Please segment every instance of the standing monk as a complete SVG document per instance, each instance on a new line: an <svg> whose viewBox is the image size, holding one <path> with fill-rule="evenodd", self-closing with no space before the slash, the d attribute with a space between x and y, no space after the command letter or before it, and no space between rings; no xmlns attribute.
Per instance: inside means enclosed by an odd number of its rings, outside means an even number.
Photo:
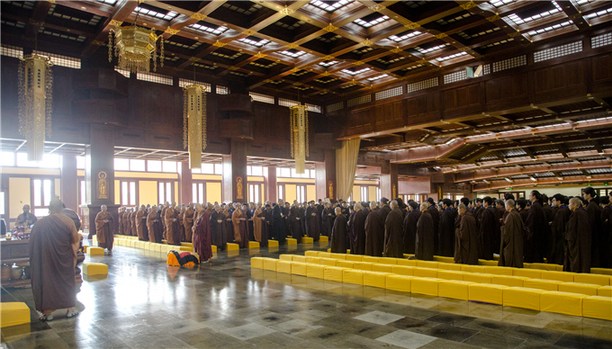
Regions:
<svg viewBox="0 0 612 349"><path fill-rule="evenodd" d="M146 206L142 205L136 213L135 222L136 220L136 227L138 239L143 241L147 239L144 234L144 225L145 227L147 221L143 222L143 217L145 217L145 207Z"/></svg>
<svg viewBox="0 0 612 349"><path fill-rule="evenodd" d="M174 204L173 204L167 208L165 212L164 218L166 229L166 236L167 244L172 245L180 245L180 230L176 228L178 228L178 214L174 208Z"/></svg>
<svg viewBox="0 0 612 349"><path fill-rule="evenodd" d="M265 221L265 216L263 213L262 205L261 204L257 204L257 206L254 212L253 217L253 233L255 241L262 243L262 233L263 225Z"/></svg>
<svg viewBox="0 0 612 349"><path fill-rule="evenodd" d="M233 226L234 238L234 242L239 244L240 248L244 248L248 246L248 243L246 227L246 215L241 208L240 204L236 204L235 209L232 215L231 219Z"/></svg>
<svg viewBox="0 0 612 349"><path fill-rule="evenodd" d="M438 236L439 246L439 251L438 251L441 256L446 256L448 257L453 256L455 229L455 221L453 212L452 207L452 201L449 199L443 199L442 202L443 211L440 217L439 224Z"/></svg>
<svg viewBox="0 0 612 349"><path fill-rule="evenodd" d="M342 209L336 206L335 211L336 218L335 218L330 241L331 253L346 253L347 251L346 241L347 225L347 220L346 216L342 214Z"/></svg>
<svg viewBox="0 0 612 349"><path fill-rule="evenodd" d="M183 215L183 223L185 234L185 238L187 242L191 242L192 240L192 230L194 223L194 213L193 204L188 204Z"/></svg>
<svg viewBox="0 0 612 349"><path fill-rule="evenodd" d="M149 241L152 242L160 243L162 236L163 232L163 228L159 219L158 214L158 209L156 205L152 205L150 213L147 216L147 225L149 237Z"/></svg>
<svg viewBox="0 0 612 349"><path fill-rule="evenodd" d="M403 237L404 253L413 254L415 253L415 247L416 235L417 223L420 216L420 212L418 203L412 200L408 201L408 214L405 216L403 224Z"/></svg>
<svg viewBox="0 0 612 349"><path fill-rule="evenodd" d="M331 206L330 202L325 202L323 211L321 213L321 234L325 236L330 236L331 234L334 218L334 211Z"/></svg>
<svg viewBox="0 0 612 349"><path fill-rule="evenodd" d="M525 259L525 262L534 263L534 262L539 263L543 262L543 259L547 252L547 237L548 225L542 204L542 195L536 190L531 191L531 207L528 211L526 223Z"/></svg>
<svg viewBox="0 0 612 349"><path fill-rule="evenodd" d="M118 223L119 221L118 228L118 233L122 235L126 235L125 233L124 226L125 228L124 223L125 207L120 207L118 213Z"/></svg>
<svg viewBox="0 0 612 349"><path fill-rule="evenodd" d="M211 239L211 224L210 215L213 209L212 205L210 203L207 208L203 212L196 223L195 230L193 237L194 247L195 252L200 256L200 262L204 263L208 261L212 258Z"/></svg>
<svg viewBox="0 0 612 349"><path fill-rule="evenodd" d="M550 239L550 248L546 262L562 265L564 260L564 249L566 226L570 216L571 212L567 206L567 198L561 194L555 194L552 198L552 206L554 213L550 228L551 232Z"/></svg>
<svg viewBox="0 0 612 349"><path fill-rule="evenodd" d="M364 255L365 253L366 234L365 231L365 223L368 213L367 208L363 207L361 203L357 202L354 207L355 207L355 214L353 219L353 223L350 228L353 232L352 233L354 241L353 242L353 247L351 247L351 254L355 254Z"/></svg>
<svg viewBox="0 0 612 349"><path fill-rule="evenodd" d="M588 203L586 210L588 216L591 235L591 267L601 267L600 258L601 260L600 251L605 253L605 248L603 251L599 250L606 245L606 241L602 241L601 237L602 233L601 214L601 209L598 203L598 198L595 190L591 187L582 188L582 196Z"/></svg>
<svg viewBox="0 0 612 349"><path fill-rule="evenodd" d="M467 208L463 203L459 205L459 226L456 230L454 256L455 263L477 265L478 263L478 248L479 244L478 235L478 228L476 220L473 214Z"/></svg>
<svg viewBox="0 0 612 349"><path fill-rule="evenodd" d="M482 210L481 215L479 241L480 249L479 247L480 258L488 260L493 260L493 253L494 249L493 243L495 234L500 234L499 223L496 218L496 210L494 206L494 200L488 196L483 199L484 205L484 210Z"/></svg>
<svg viewBox="0 0 612 349"><path fill-rule="evenodd" d="M567 225L565 238L566 242L564 268L564 271L568 271L580 273L589 273L591 265L591 229L589 219L587 212L582 206L580 198L571 198L569 202L569 208L572 212Z"/></svg>
<svg viewBox="0 0 612 349"><path fill-rule="evenodd" d="M380 210L376 202L372 201L370 204L370 211L367 216L365 222L365 234L366 238L365 245L365 255L380 257L382 255L384 247L384 227L381 231L380 227L382 218L381 217ZM384 222L381 224L384 226Z"/></svg>
<svg viewBox="0 0 612 349"><path fill-rule="evenodd" d="M383 255L386 257L403 258L403 214L399 207L397 200L392 200L390 204L391 210L387 216L385 221L384 240L384 246Z"/></svg>
<svg viewBox="0 0 612 349"><path fill-rule="evenodd" d="M316 242L319 240L320 232L320 218L317 209L314 204L314 201L310 201L306 210L305 216L306 224L306 232L308 236L312 237L314 242Z"/></svg>
<svg viewBox="0 0 612 349"><path fill-rule="evenodd" d="M111 255L113 246L114 238L111 228L111 226L113 219L112 215L107 210L107 205L101 205L101 211L97 214L95 219L96 233L99 247L106 248L108 252L108 255Z"/></svg>
<svg viewBox="0 0 612 349"><path fill-rule="evenodd" d="M415 258L421 260L433 260L434 250L434 226L429 203L422 203L420 207L421 214L417 223L415 247Z"/></svg>
<svg viewBox="0 0 612 349"><path fill-rule="evenodd" d="M500 266L523 268L523 264L524 248L523 249L524 239L524 226L522 218L515 208L515 201L511 199L506 201L506 211L508 212L502 230L500 250L500 258L498 264Z"/></svg>

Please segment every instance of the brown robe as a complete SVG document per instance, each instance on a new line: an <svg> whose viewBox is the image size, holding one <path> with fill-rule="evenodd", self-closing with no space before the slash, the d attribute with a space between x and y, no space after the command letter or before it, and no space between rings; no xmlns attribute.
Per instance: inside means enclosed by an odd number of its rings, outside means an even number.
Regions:
<svg viewBox="0 0 612 349"><path fill-rule="evenodd" d="M346 253L347 251L346 241L347 227L347 219L345 215L341 214L335 218L330 240L331 248L331 253Z"/></svg>
<svg viewBox="0 0 612 349"><path fill-rule="evenodd" d="M365 234L366 238L365 245L365 255L381 257L382 255L384 247L384 221L382 221L381 208L377 208L370 211L365 221Z"/></svg>
<svg viewBox="0 0 612 349"><path fill-rule="evenodd" d="M579 206L571 215L567 224L565 237L566 243L565 254L564 271L568 271L580 273L589 273L591 265L591 228L589 224L589 218L586 210Z"/></svg>
<svg viewBox="0 0 612 349"><path fill-rule="evenodd" d="M75 273L76 255L80 239L73 221L67 216L61 213L56 213L38 220L32 229L29 244L31 279L32 292L36 309L40 311L61 309L74 307L76 303Z"/></svg>
<svg viewBox="0 0 612 349"><path fill-rule="evenodd" d="M195 231L193 235L193 243L195 252L200 256L200 261L203 262L207 261L212 258L213 255L211 245L211 220L210 213L211 213L209 209L205 209L202 215L199 217L195 227Z"/></svg>
<svg viewBox="0 0 612 349"><path fill-rule="evenodd" d="M231 220L233 225L234 242L239 244L240 248L244 248L247 247L248 243L246 228L246 220L242 219L246 218L244 213L243 213L242 209L238 208L232 214Z"/></svg>
<svg viewBox="0 0 612 349"><path fill-rule="evenodd" d="M385 220L384 246L383 255L386 257L403 258L403 219L404 219L402 211L398 208L397 208L390 211Z"/></svg>
<svg viewBox="0 0 612 349"><path fill-rule="evenodd" d="M434 223L429 209L428 211L422 212L417 223L416 237L415 246L415 258L421 260L433 260L434 252L434 236L436 235L434 232Z"/></svg>
<svg viewBox="0 0 612 349"><path fill-rule="evenodd" d="M99 247L105 248L111 251L113 247L114 237L111 228L113 218L109 211L100 211L96 216L95 221L96 229L96 233ZM105 222L106 219L109 222Z"/></svg>
<svg viewBox="0 0 612 349"><path fill-rule="evenodd" d="M565 205L561 205L555 212L551 223L550 248L546 262L562 265L564 260L564 247L566 226L572 211Z"/></svg>
<svg viewBox="0 0 612 349"><path fill-rule="evenodd" d="M155 231L156 228L161 228L161 225L158 225L158 227L155 227L154 223L158 223L160 222L155 222L157 219L157 213L159 212L152 210L147 216L146 223L150 242L156 242L158 243L162 241L157 241Z"/></svg>
<svg viewBox="0 0 612 349"><path fill-rule="evenodd" d="M124 210L120 210L118 214L118 223L119 221L118 228L118 233L122 235L125 235L124 224L124 218L125 212Z"/></svg>
<svg viewBox="0 0 612 349"><path fill-rule="evenodd" d="M516 210L512 210L507 216L502 229L502 233L500 249L500 258L498 262L498 266L516 267L521 268L523 267L524 245L524 226L523 221L520 215Z"/></svg>
<svg viewBox="0 0 612 349"><path fill-rule="evenodd" d="M188 206L183 214L183 223L185 235L185 240L189 242L191 242L193 238L192 236L193 230L192 230L194 223L194 210L193 210L190 205L189 208Z"/></svg>
<svg viewBox="0 0 612 349"><path fill-rule="evenodd" d="M476 220L474 216L471 212L467 211L460 219L459 227L455 230L455 244L454 257L455 263L477 265L478 261L479 232Z"/></svg>
<svg viewBox="0 0 612 349"><path fill-rule="evenodd" d="M146 215L144 209L139 209L136 213L135 217L136 229L139 240L145 240L144 231L144 227L142 218Z"/></svg>
<svg viewBox="0 0 612 349"><path fill-rule="evenodd" d="M261 243L262 233L262 227L265 219L266 218L262 215L263 211L261 208L257 208L254 213L253 219L253 223L254 231L253 230L255 242L256 241Z"/></svg>
<svg viewBox="0 0 612 349"><path fill-rule="evenodd" d="M351 254L355 254L364 255L365 253L366 234L365 231L365 221L367 218L369 210L363 208L356 212L353 219L353 224L351 227L353 239L353 246L351 250Z"/></svg>
<svg viewBox="0 0 612 349"><path fill-rule="evenodd" d="M168 207L165 212L164 218L166 229L166 236L167 244L172 245L180 245L180 232L178 222L178 213L173 207Z"/></svg>

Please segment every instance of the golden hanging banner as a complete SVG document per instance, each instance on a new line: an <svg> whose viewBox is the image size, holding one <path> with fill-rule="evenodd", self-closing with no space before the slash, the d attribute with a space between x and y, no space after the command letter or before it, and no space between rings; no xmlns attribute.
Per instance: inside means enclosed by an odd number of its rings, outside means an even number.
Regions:
<svg viewBox="0 0 612 349"><path fill-rule="evenodd" d="M118 60L117 66L122 69L127 69L133 73L144 72L149 72L151 60L153 61L153 70L156 71L158 62L158 39L159 41L159 63L163 68L164 62L164 41L162 36L156 35L154 31L133 25L131 26L117 27L109 31L108 52L108 59L110 63L114 55Z"/></svg>
<svg viewBox="0 0 612 349"><path fill-rule="evenodd" d="M50 133L51 129L52 93L52 86L53 82L51 68L52 64L48 57L33 54L24 58L21 62L19 72L18 86L19 90L19 111L20 133L27 139L28 161L38 161L42 160L44 152L44 145L46 134Z"/></svg>
<svg viewBox="0 0 612 349"><path fill-rule="evenodd" d="M201 168L201 163L202 151L207 147L206 128L207 124L206 105L206 95L203 86L199 85L189 85L184 90L184 115L183 122L184 132L183 136L184 148L187 148L189 153L189 169Z"/></svg>
<svg viewBox="0 0 612 349"><path fill-rule="evenodd" d="M290 129L291 151L291 155L295 160L295 172L299 174L304 174L306 156L309 156L308 127L308 114L305 105L296 105L291 107L290 108Z"/></svg>

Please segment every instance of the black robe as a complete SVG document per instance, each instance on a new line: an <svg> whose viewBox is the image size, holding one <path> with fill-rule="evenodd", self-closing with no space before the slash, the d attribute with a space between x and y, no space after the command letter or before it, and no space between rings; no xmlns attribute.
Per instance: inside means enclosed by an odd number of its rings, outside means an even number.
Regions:
<svg viewBox="0 0 612 349"><path fill-rule="evenodd" d="M502 233L500 251L500 258L498 264L500 266L514 267L523 268L524 225L519 213L515 210L512 210L507 216L502 229Z"/></svg>
<svg viewBox="0 0 612 349"><path fill-rule="evenodd" d="M368 209L362 209L355 212L355 213L351 227L353 239L353 243L351 249L351 254L355 254L364 255L365 253L366 234L365 229L365 222L367 218L368 213Z"/></svg>
<svg viewBox="0 0 612 349"><path fill-rule="evenodd" d="M318 242L320 235L320 220L317 209L315 206L307 208L305 214L306 232L308 236L313 238L314 242Z"/></svg>
<svg viewBox="0 0 612 349"><path fill-rule="evenodd" d="M440 217L438 234L439 232L439 249L438 253L442 256L446 256L449 257L454 255L453 248L454 250L454 215L451 208L446 208Z"/></svg>
<svg viewBox="0 0 612 349"><path fill-rule="evenodd" d="M435 237L433 221L429 209L421 214L417 223L416 237L415 246L415 255L416 259L423 260L433 260L434 252L434 235Z"/></svg>
<svg viewBox="0 0 612 349"><path fill-rule="evenodd" d="M455 263L477 265L479 253L478 251L479 243L479 234L476 220L471 212L466 212L463 217L459 217L458 221L458 225L455 232L455 244L454 257Z"/></svg>
<svg viewBox="0 0 612 349"><path fill-rule="evenodd" d="M414 209L406 215L404 219L403 226L403 235L404 253L413 254L415 253L415 249L416 233L417 223L420 216L420 212L418 209Z"/></svg>
<svg viewBox="0 0 612 349"><path fill-rule="evenodd" d="M403 212L398 208L391 210L387 216L385 222L384 245L383 256L388 257L403 258Z"/></svg>
<svg viewBox="0 0 612 349"><path fill-rule="evenodd" d="M532 205L528 212L526 224L526 237L524 249L525 257L524 261L530 263L541 263L547 251L546 234L548 227L545 214L542 205L536 201L532 203Z"/></svg>
<svg viewBox="0 0 612 349"><path fill-rule="evenodd" d="M324 208L321 214L321 234L325 236L330 236L331 234L332 229L335 216L333 209L331 207L329 208Z"/></svg>
<svg viewBox="0 0 612 349"><path fill-rule="evenodd" d="M299 208L294 206L290 209L289 214L288 220L290 223L290 228L292 237L297 240L298 243L301 243L301 240L304 235L302 223L303 216L299 214L300 212Z"/></svg>
<svg viewBox="0 0 612 349"><path fill-rule="evenodd" d="M210 215L211 225L211 235L212 245L216 245L219 250L223 250L227 241L226 238L226 234L224 233L225 227L225 217L223 213L213 210Z"/></svg>
<svg viewBox="0 0 612 349"><path fill-rule="evenodd" d="M438 236L439 228L440 214L437 208L437 205L434 204L429 207L428 210L432 218L434 233L434 254L439 252L439 248L439 234Z"/></svg>
<svg viewBox="0 0 612 349"><path fill-rule="evenodd" d="M567 224L565 238L566 244L564 266L564 271L568 271L580 273L589 273L591 266L591 228L587 211L580 207L571 214Z"/></svg>
<svg viewBox="0 0 612 349"><path fill-rule="evenodd" d="M330 237L331 251L333 253L346 253L347 251L346 241L347 229L347 219L345 215L341 214L334 219L331 238Z"/></svg>
<svg viewBox="0 0 612 349"><path fill-rule="evenodd" d="M381 221L381 215L380 213L381 209L377 208L370 211L365 221L365 233L366 237L365 248L365 255L381 257L382 255L384 244L384 228L382 230L380 229ZM383 227L384 227L384 220L382 223Z"/></svg>
<svg viewBox="0 0 612 349"><path fill-rule="evenodd" d="M564 257L564 247L566 226L571 214L571 212L566 205L561 205L554 213L551 225L550 248L547 258L548 263L563 265Z"/></svg>
<svg viewBox="0 0 612 349"><path fill-rule="evenodd" d="M271 224L272 234L271 238L278 240L280 243L284 243L286 240L286 234L284 230L284 220L281 214L281 208L276 204L273 209L272 216L272 220Z"/></svg>
<svg viewBox="0 0 612 349"><path fill-rule="evenodd" d="M489 260L493 260L493 253L494 249L493 244L495 234L499 234L499 225L496 219L495 212L495 208L491 206L482 211L480 226L480 253L479 257L483 259Z"/></svg>
<svg viewBox="0 0 612 349"><path fill-rule="evenodd" d="M600 248L602 244L601 233L602 228L601 225L601 209L595 200L591 200L587 206L586 211L588 216L591 233L592 244L591 255L591 267L601 267L600 258L601 260L600 252Z"/></svg>

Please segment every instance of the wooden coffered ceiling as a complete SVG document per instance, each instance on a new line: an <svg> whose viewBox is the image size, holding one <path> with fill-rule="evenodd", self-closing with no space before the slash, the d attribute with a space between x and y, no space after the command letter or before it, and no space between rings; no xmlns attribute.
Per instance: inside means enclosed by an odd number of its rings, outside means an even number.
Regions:
<svg viewBox="0 0 612 349"><path fill-rule="evenodd" d="M241 81L253 91L278 95L279 91L300 96L305 100L327 103L360 91L396 83L420 74L430 74L440 69L523 50L531 44L575 31L586 31L591 27L610 20L612 16L612 5L606 1L579 0L565 1L373 1L367 0L313 1L156 1L97 0L93 1L2 1L2 43L32 49L36 47L47 52L76 56L86 59L95 55L106 56L108 31L115 26L134 23L154 30L165 38L165 65L158 72L169 75L192 77L195 71L210 78Z"/></svg>

